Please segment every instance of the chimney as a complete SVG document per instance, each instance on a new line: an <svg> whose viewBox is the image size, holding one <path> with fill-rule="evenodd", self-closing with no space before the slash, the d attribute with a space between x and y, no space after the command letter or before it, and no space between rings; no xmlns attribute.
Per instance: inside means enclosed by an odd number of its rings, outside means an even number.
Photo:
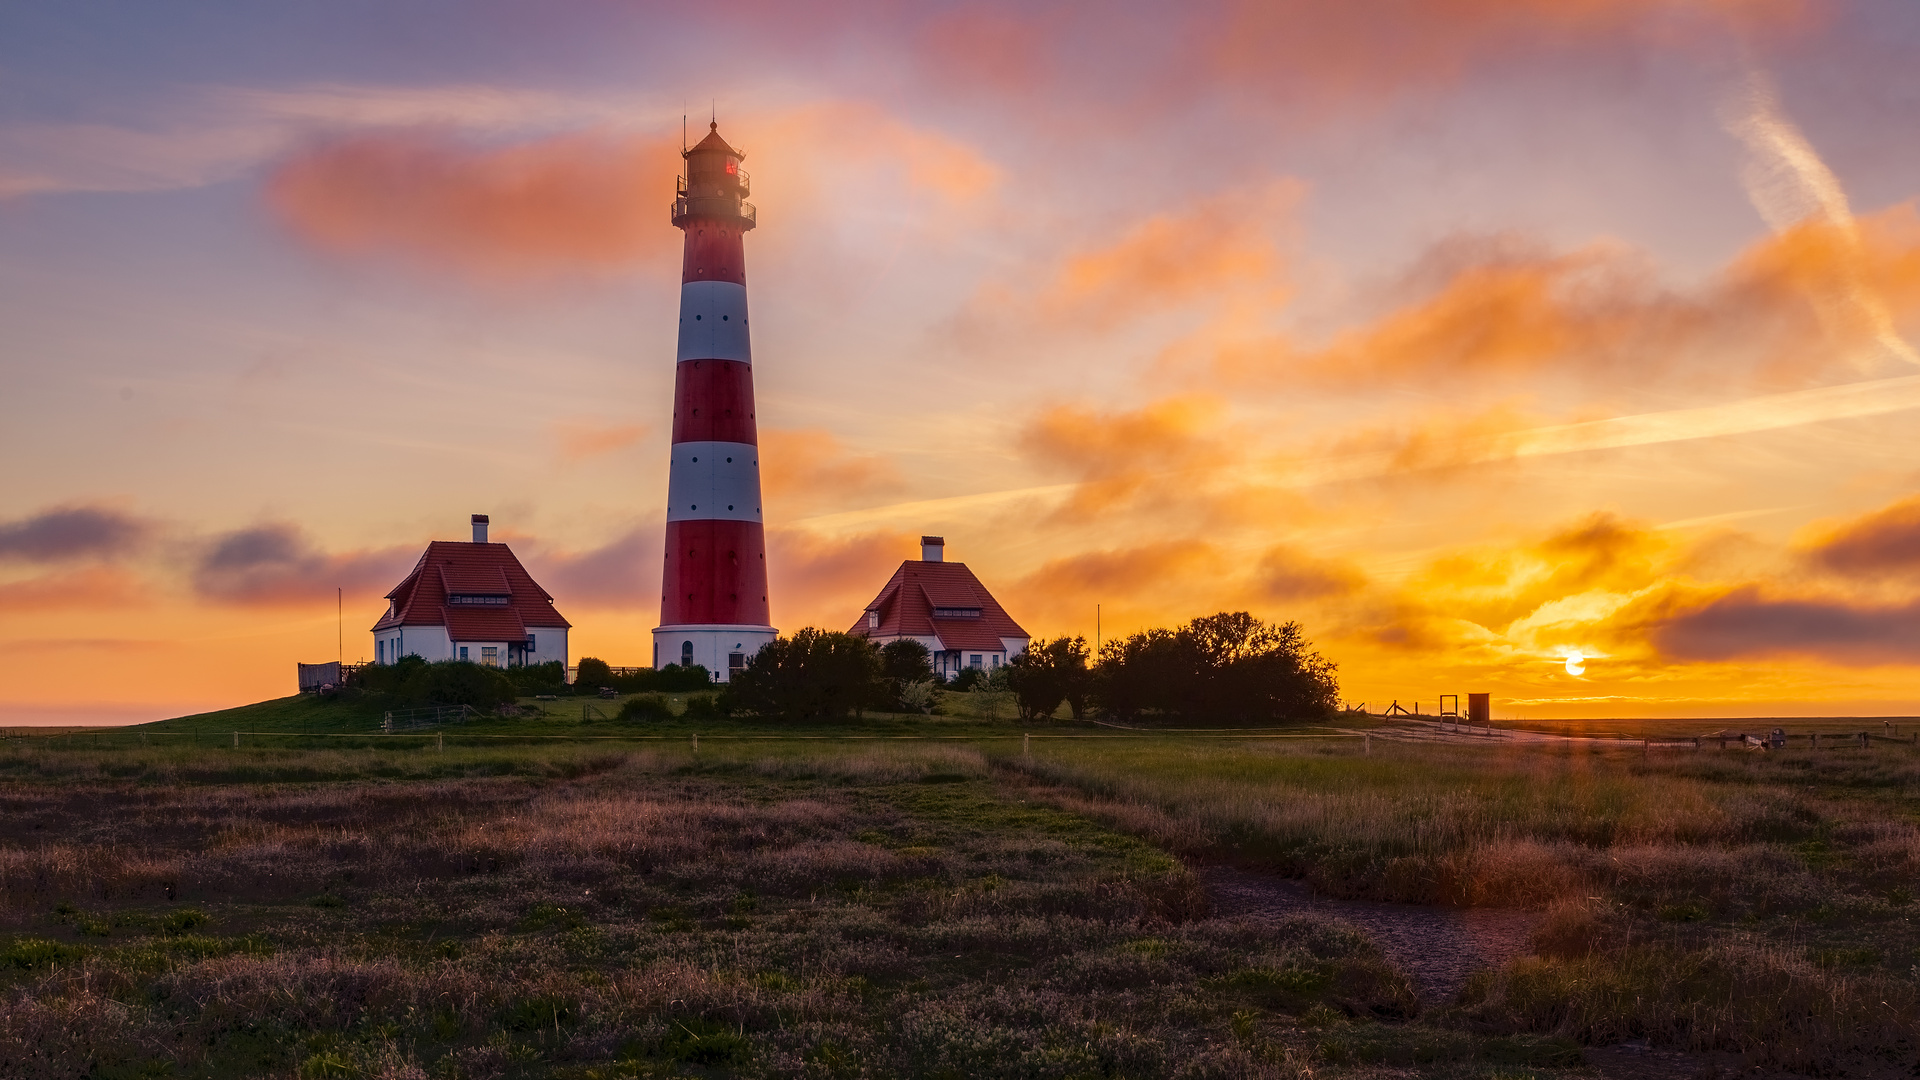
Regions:
<svg viewBox="0 0 1920 1080"><path fill-rule="evenodd" d="M922 561L931 562L943 562L944 537L935 536L923 536L921 540L922 554Z"/></svg>
<svg viewBox="0 0 1920 1080"><path fill-rule="evenodd" d="M472 543L483 544L488 542L488 534L489 516L484 514L474 514L471 519L472 529Z"/></svg>

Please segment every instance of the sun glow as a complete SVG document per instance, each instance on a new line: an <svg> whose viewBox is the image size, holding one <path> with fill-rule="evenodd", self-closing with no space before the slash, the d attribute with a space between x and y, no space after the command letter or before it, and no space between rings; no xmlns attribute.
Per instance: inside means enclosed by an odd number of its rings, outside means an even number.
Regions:
<svg viewBox="0 0 1920 1080"><path fill-rule="evenodd" d="M1575 677L1583 675L1585 670L1584 663L1586 659L1582 653L1576 651L1568 654L1565 659L1565 669L1568 674Z"/></svg>

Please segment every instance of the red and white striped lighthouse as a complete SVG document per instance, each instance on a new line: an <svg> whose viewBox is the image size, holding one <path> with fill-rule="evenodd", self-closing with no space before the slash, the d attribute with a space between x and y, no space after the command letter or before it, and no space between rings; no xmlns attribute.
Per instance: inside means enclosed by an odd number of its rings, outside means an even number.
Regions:
<svg viewBox="0 0 1920 1080"><path fill-rule="evenodd" d="M687 167L672 208L672 223L685 234L661 618L654 632L654 666L701 664L725 681L777 633L769 623L767 577L742 237L757 224L755 208L742 200L750 193L748 175L739 168L744 156L718 135L716 121L703 141L682 153Z"/></svg>

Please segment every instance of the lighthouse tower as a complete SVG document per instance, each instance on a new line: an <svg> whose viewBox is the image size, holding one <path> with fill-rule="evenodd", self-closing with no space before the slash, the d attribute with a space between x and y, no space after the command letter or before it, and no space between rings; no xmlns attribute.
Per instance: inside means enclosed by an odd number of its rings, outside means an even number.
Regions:
<svg viewBox="0 0 1920 1080"><path fill-rule="evenodd" d="M744 201L750 182L739 164L745 156L719 136L716 121L703 141L683 152L687 167L672 207L672 223L685 234L660 626L654 630L654 666L700 664L726 681L778 633L769 623L768 591L742 237L757 224L755 208Z"/></svg>

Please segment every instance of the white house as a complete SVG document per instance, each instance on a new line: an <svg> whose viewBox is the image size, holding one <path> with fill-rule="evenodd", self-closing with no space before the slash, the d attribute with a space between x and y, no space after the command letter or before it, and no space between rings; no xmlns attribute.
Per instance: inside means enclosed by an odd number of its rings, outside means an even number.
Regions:
<svg viewBox="0 0 1920 1080"><path fill-rule="evenodd" d="M929 650L935 672L950 678L967 668L990 671L1025 651L1031 637L1012 619L964 563L945 563L943 537L922 536L922 559L904 561L849 632L880 644L904 638L918 641Z"/></svg>
<svg viewBox="0 0 1920 1080"><path fill-rule="evenodd" d="M569 622L553 606L552 597L536 584L507 545L487 542L488 516L472 515L473 542L432 541L408 577L387 594L389 609L373 628L376 663L389 664L406 655L417 655L431 661L454 659L501 667L567 662Z"/></svg>

